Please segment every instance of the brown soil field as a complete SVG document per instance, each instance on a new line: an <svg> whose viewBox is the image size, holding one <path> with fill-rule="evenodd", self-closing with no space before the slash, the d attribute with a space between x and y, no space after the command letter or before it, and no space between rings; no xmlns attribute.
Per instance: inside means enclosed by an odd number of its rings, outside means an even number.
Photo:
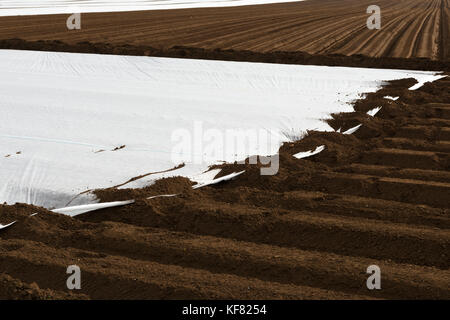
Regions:
<svg viewBox="0 0 450 320"><path fill-rule="evenodd" d="M355 103L355 112L334 115L331 126L345 130L362 122L362 127L353 135L312 131L301 141L284 144L280 149L280 172L274 176L260 176L259 165L224 165L221 175L244 169L244 174L229 182L194 190L190 181L184 178L163 179L150 187L136 190L98 189L97 194L102 201L137 199L136 203L122 208L107 209L71 218L28 205L0 206L0 223L19 222L0 233L0 283L0 299L23 298L40 299L296 299L450 299L450 78L446 77L414 91L407 90L416 81L412 79L393 81L376 93L371 93ZM66 287L66 267L74 263L82 269L82 289L71 294ZM366 268L374 264L381 268L381 290L368 291ZM325 151L307 159L295 159L292 154L319 146L326 145ZM179 193L177 197L147 200L147 197L165 193ZM374 118L365 113L375 105L383 107ZM385 95L400 96L397 101L383 99Z"/></svg>
<svg viewBox="0 0 450 320"><path fill-rule="evenodd" d="M183 46L208 49L221 49L246 50L263 53L276 51L295 52L300 51L312 54L336 54L353 55L357 54L374 57L426 58L436 60L450 60L450 0L309 0L304 2L225 8L210 8L112 13L94 13L82 15L82 30L67 31L66 27L67 15L54 15L11 17L0 17L0 39L20 38L31 41L44 40L58 40L72 44L84 41L117 45L149 46L159 49L166 49L175 46ZM366 21L369 16L366 12L367 6L376 4L381 7L382 25L380 30L369 30L366 26Z"/></svg>

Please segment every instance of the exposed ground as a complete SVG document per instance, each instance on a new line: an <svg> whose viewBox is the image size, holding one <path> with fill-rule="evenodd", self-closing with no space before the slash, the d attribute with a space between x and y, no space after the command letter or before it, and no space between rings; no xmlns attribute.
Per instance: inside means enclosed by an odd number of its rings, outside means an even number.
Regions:
<svg viewBox="0 0 450 320"><path fill-rule="evenodd" d="M450 78L427 84L416 92L407 90L416 81L411 79L397 81L357 102L354 113L336 115L330 125L345 130L363 122L361 129L352 135L312 132L302 141L286 144L280 149L281 167L277 176L260 176L258 166L240 165L226 165L222 174L246 168L246 172L233 181L192 191L190 182L183 178L166 179L149 188L137 190L100 190L97 195L105 201L135 198L137 202L130 206L89 213L74 219L26 205L0 206L0 224L20 220L7 230L0 231L0 270L6 274L0 280L12 286L35 283L31 292L41 298L81 298L77 296L66 296L67 265L78 264L82 271L82 289L78 293L94 299L120 298L167 299L187 298L220 299L343 299L370 298L411 299L450 299ZM382 290L369 291L366 287L367 267L373 264L380 266L382 274ZM305 160L294 159L291 155L324 144L326 151ZM143 198L164 193L181 193L178 197L147 200ZM14 294L0 290L0 298L22 298L22 290ZM365 115L373 106L384 106L375 118ZM401 97L396 102L382 98L387 95Z"/></svg>
<svg viewBox="0 0 450 320"><path fill-rule="evenodd" d="M82 30L69 31L65 28L68 15L33 16L25 17L0 17L0 39L21 38L27 40L61 40L72 44L83 41L117 44L144 45L159 48L169 48L173 46L185 46L212 49L218 48L262 52L285 51L300 51L316 54L338 53L347 55L360 54L377 57L425 57L431 59L446 60L450 59L450 0L309 0L304 2L227 8L214 8L114 13L95 13L82 15ZM382 19L382 30L369 30L366 26L366 21L369 16L366 12L367 6L376 4L381 7Z"/></svg>

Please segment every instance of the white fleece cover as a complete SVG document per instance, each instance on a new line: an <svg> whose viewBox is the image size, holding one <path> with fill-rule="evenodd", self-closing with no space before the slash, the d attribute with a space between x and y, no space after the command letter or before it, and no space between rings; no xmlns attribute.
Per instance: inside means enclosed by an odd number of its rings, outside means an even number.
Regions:
<svg viewBox="0 0 450 320"><path fill-rule="evenodd" d="M95 12L109 12L132 11L155 10L163 10L193 8L220 7L226 7L252 5L289 2L298 2L303 0L206 0L114 0L0 0L0 16L36 15L43 14L65 14Z"/></svg>
<svg viewBox="0 0 450 320"><path fill-rule="evenodd" d="M421 82L437 79L436 73L411 71L233 62L106 55L0 50L0 202L15 203L20 202L43 206L50 209L95 203L97 199L84 191L124 184L121 188L149 186L156 178L177 175L196 177L215 162L242 160L251 155L271 155L276 153L281 143L297 136L307 129L333 131L322 119L327 118L330 113L354 111L350 102L367 92L375 92L387 80L414 77ZM224 148L221 156L200 157L207 152L208 142L203 134L210 129L219 134L234 128L270 133L272 144L266 145L253 136L247 139L243 150ZM151 174L126 184L131 178L170 169L183 162L185 166L181 169L159 174ZM191 143L194 149L189 153L174 154L174 147ZM187 140L173 139L174 132L183 133ZM213 147L222 148L215 142ZM111 151L124 145L122 149Z"/></svg>

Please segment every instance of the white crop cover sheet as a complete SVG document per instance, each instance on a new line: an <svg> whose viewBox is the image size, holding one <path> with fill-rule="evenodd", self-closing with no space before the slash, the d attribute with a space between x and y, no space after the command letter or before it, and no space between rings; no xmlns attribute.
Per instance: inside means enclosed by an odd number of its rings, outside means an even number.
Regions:
<svg viewBox="0 0 450 320"><path fill-rule="evenodd" d="M251 155L271 155L276 153L281 143L309 129L333 131L323 120L331 113L354 111L350 101L360 98L361 94L375 91L387 80L413 77L419 80L439 77L430 72L252 63L124 56L0 50L0 202L14 203L20 202L43 206L51 209L95 203L96 199L86 190L116 186L123 188L144 186L161 177L180 175L190 177L198 176L212 164L221 161L242 160ZM270 134L271 144L266 145L257 137L249 136L244 150L223 147L223 154L197 157L211 141L204 141L208 130L220 134L230 129L241 129ZM190 152L173 153L178 150L191 143ZM184 162L185 166L168 172L152 174L174 168Z"/></svg>
<svg viewBox="0 0 450 320"><path fill-rule="evenodd" d="M298 2L302 0L223 0L163 0L0 0L0 16L36 15L41 14L61 14L65 13L70 14L74 13L103 12L138 11L149 10L163 10L193 8L222 7L253 5L289 2Z"/></svg>

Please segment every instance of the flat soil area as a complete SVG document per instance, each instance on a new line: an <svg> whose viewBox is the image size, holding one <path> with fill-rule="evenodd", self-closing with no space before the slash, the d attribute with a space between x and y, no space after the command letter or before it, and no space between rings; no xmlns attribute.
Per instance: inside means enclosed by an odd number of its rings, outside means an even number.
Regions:
<svg viewBox="0 0 450 320"><path fill-rule="evenodd" d="M53 15L14 17L0 17L0 39L19 38L32 41L41 40L60 40L72 44L84 41L111 44L145 45L160 49L165 49L175 46L185 46L197 48L247 50L255 52L267 52L282 51L295 52L300 51L312 54L341 54L350 55L359 54L375 57L422 57L437 60L450 60L450 0L411 0L405 1L379 0L375 2L371 0L309 0L301 2L225 8L209 8L155 11L82 14L82 30L68 31L66 27L67 15ZM368 6L375 4L381 8L382 25L380 30L369 30L366 25L366 21L369 16L366 12Z"/></svg>

